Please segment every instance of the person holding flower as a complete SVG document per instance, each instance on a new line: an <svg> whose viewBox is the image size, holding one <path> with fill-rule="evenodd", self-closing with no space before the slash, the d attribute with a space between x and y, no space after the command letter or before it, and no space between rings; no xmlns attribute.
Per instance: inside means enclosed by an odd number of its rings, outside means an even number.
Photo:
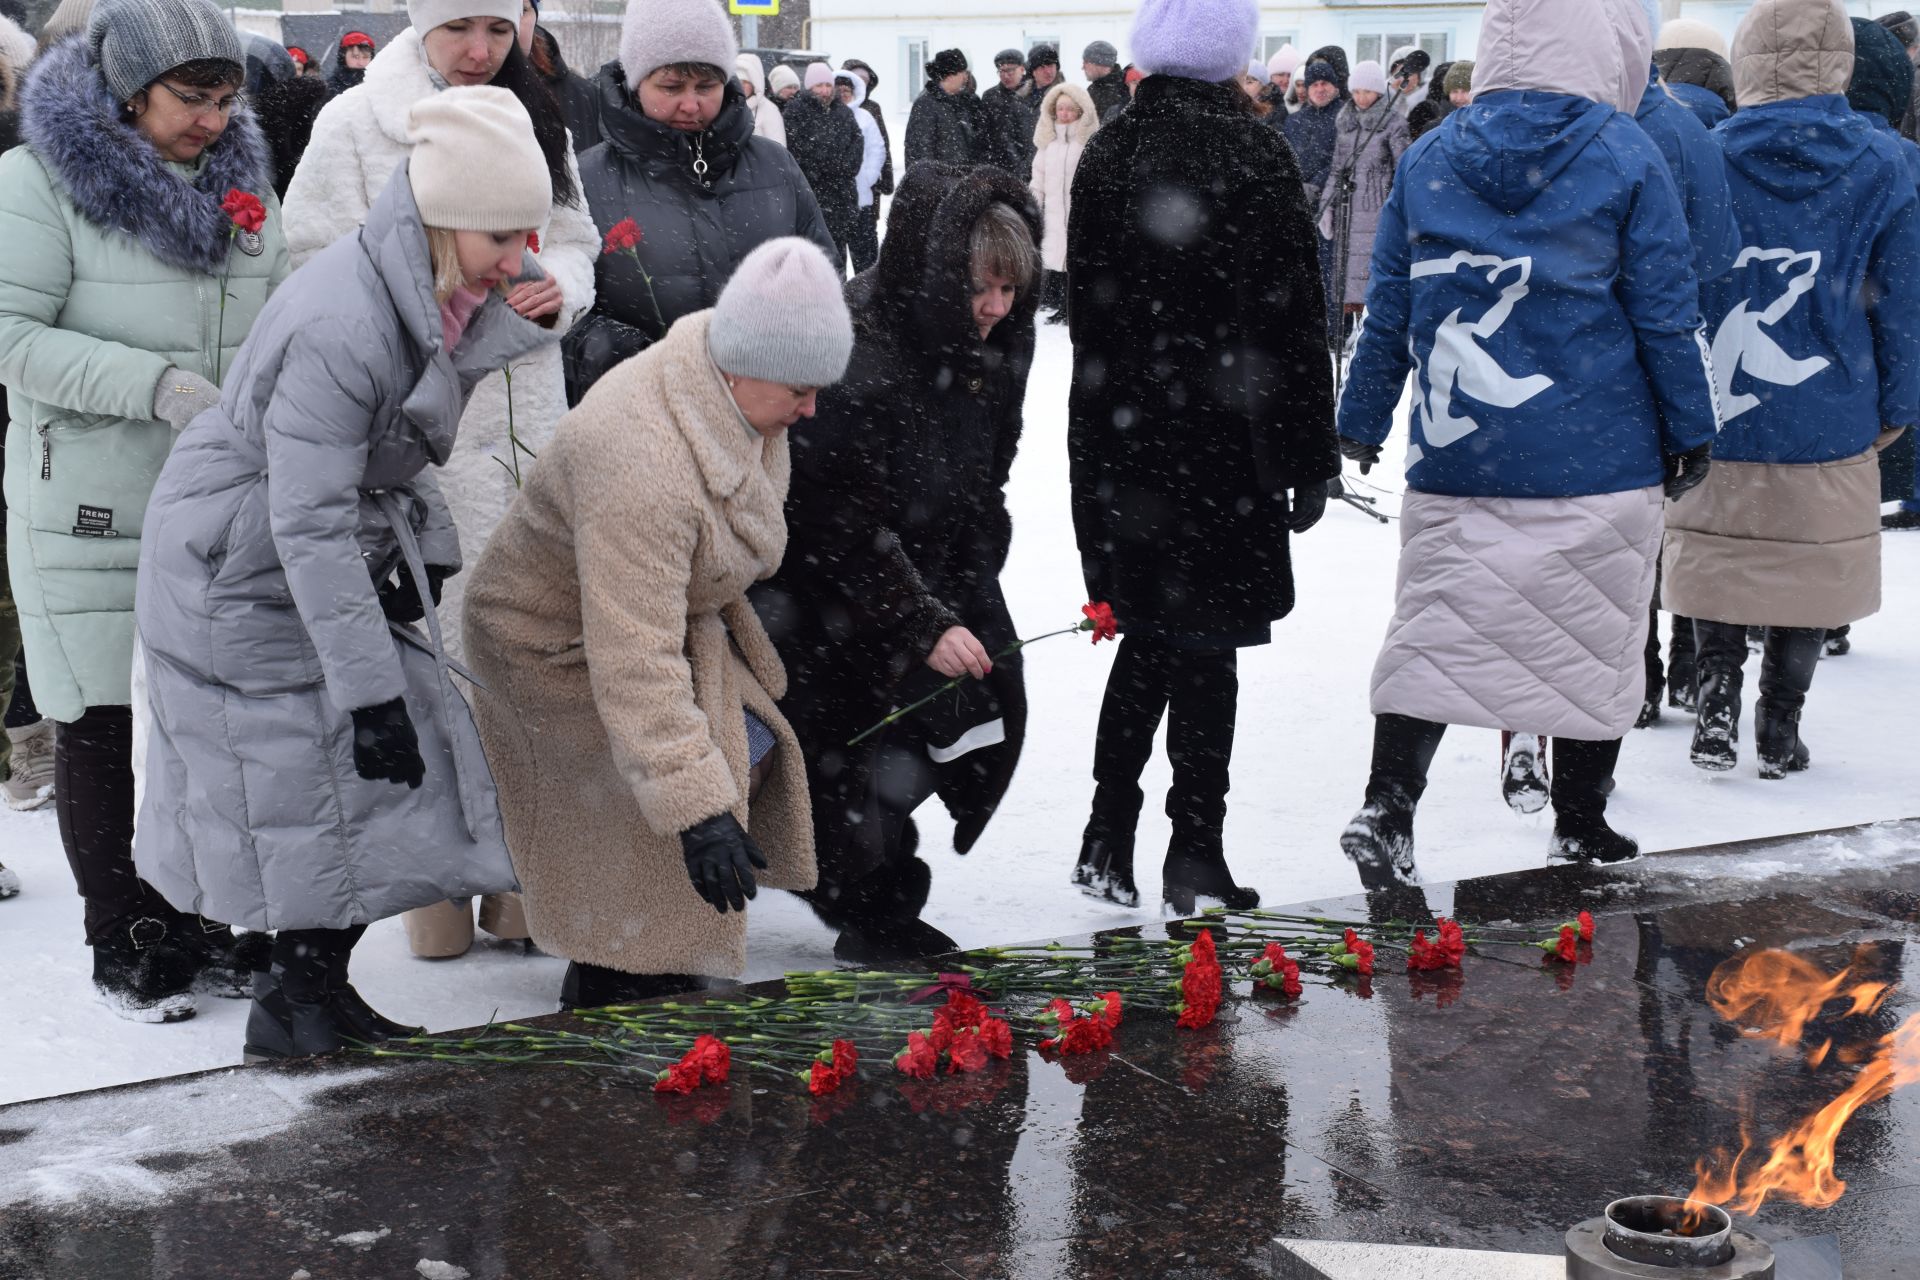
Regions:
<svg viewBox="0 0 1920 1280"><path fill-rule="evenodd" d="M486 690L475 699L480 729L501 787L501 807L536 943L570 962L560 993L563 1008L599 1007L696 989L745 967L748 902L761 886L805 890L815 882L806 767L799 744L775 702L787 685L780 658L746 599L747 587L776 570L787 544L788 429L812 416L817 391L842 377L853 342L837 271L811 242L786 236L748 254L714 308L679 318L664 339L609 373L561 423L552 444L474 571L465 621L470 655Z"/></svg>
<svg viewBox="0 0 1920 1280"><path fill-rule="evenodd" d="M758 246L777 237L803 236L832 257L836 246L814 194L784 145L756 133L754 114L734 75L740 57L730 20L711 0L652 0L627 6L618 60L603 67L596 78L603 143L582 155L582 187L604 247L596 269L594 308L571 330L564 344L569 402L575 405L607 371L657 342L682 317L713 306L738 265Z"/></svg>
<svg viewBox="0 0 1920 1280"><path fill-rule="evenodd" d="M955 848L964 853L978 840L1010 782L1023 742L1025 695L1018 653L994 658L1017 638L999 581L1012 536L1004 491L1019 441L1041 275L1041 215L1025 185L1001 169L927 162L915 167L898 187L879 263L847 285L856 341L848 378L822 394L818 417L796 428L787 555L778 575L754 591L755 606L789 666L790 690L782 705L807 751L820 884L808 899L824 922L840 931L834 954L858 962L891 962L953 950L953 939L920 918L931 885L911 814L936 791L956 818ZM851 746L867 727L952 677L965 676L962 688Z"/></svg>
<svg viewBox="0 0 1920 1280"><path fill-rule="evenodd" d="M245 1051L252 1057L304 1056L407 1031L369 1009L347 980L351 952L368 923L450 898L516 889L479 735L451 677L443 641L451 625L434 606L441 570L462 564L461 544L433 474L451 455L469 397L480 380L552 339L510 303L511 282L532 272L526 242L551 209L550 177L525 108L502 88L453 88L416 103L408 114L413 150L354 235L335 242L275 295L231 366L226 398L189 428L159 477L148 511L137 614L152 725L135 857L142 874L178 908L257 931L276 930L269 969L254 975Z"/></svg>
<svg viewBox="0 0 1920 1280"><path fill-rule="evenodd" d="M146 1022L191 1017L195 979L205 972L221 994L244 995L246 967L232 956L233 935L171 906L134 871L131 676L136 575L153 484L181 429L218 400L221 375L289 265L268 147L240 94L245 53L225 14L206 0L101 0L84 33L55 44L35 64L20 100L23 144L0 157L0 383L8 387L7 552L35 699L55 722L56 802L62 839L83 900L96 990L117 1014ZM262 220L241 231L221 207L234 191L257 201Z"/></svg>

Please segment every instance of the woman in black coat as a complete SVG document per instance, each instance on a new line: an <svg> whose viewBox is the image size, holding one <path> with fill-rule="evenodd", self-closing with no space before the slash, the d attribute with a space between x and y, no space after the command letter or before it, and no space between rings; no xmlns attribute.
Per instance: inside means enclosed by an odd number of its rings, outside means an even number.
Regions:
<svg viewBox="0 0 1920 1280"><path fill-rule="evenodd" d="M601 236L628 218L636 223L642 238L631 250L605 253L596 261L594 306L562 340L568 399L574 405L606 371L650 346L681 316L712 307L738 264L760 243L795 234L814 242L832 259L836 246L812 192L786 147L754 135L752 115L731 71L707 66L693 83L678 67L666 66L642 71L639 81L669 84L677 95L659 120L647 112L619 61L603 66L595 82L599 95L599 126L605 141L579 155L581 185ZM676 127L675 111L695 114Z"/></svg>
<svg viewBox="0 0 1920 1280"><path fill-rule="evenodd" d="M861 963L889 962L953 950L953 940L919 919L931 882L910 814L937 792L956 819L955 849L964 854L979 837L1009 783L1024 738L1025 700L1019 657L989 661L1017 636L998 582L1012 536L1004 491L1020 435L1023 402L1033 350L1041 216L1025 186L1003 171L926 162L910 170L897 189L879 262L847 285L856 343L847 376L820 394L817 416L792 430L787 550L781 570L752 597L785 662L790 683L782 706L808 755L820 886L808 898L823 920L842 931L835 955ZM959 674L986 676L856 746L849 741L889 713Z"/></svg>
<svg viewBox="0 0 1920 1280"><path fill-rule="evenodd" d="M1261 644L1294 604L1288 538L1311 527L1324 511L1327 481L1339 473L1316 241L1292 152L1255 114L1239 86L1149 74L1128 111L1090 139L1077 172L1069 231L1070 320L1075 359L1068 440L1075 528L1091 598L1111 604L1124 635L1107 687L1095 750L1095 799L1073 880L1089 894L1136 906L1132 844L1143 795L1138 784L1163 712L1169 715L1172 838L1163 873L1163 897L1183 913L1200 893L1241 907L1258 903L1258 893L1233 884L1221 845L1237 697L1237 648Z"/></svg>

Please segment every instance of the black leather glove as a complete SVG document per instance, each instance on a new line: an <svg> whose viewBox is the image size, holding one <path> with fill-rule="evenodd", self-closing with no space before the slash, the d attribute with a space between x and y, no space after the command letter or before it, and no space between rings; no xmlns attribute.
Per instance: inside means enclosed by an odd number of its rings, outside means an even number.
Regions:
<svg viewBox="0 0 1920 1280"><path fill-rule="evenodd" d="M747 900L754 898L758 891L753 869L765 870L770 865L755 844L730 813L720 813L680 833L683 855L691 882L699 895L723 915L730 908L744 913Z"/></svg>
<svg viewBox="0 0 1920 1280"><path fill-rule="evenodd" d="M1338 439L1340 451L1343 457L1360 463L1360 471L1362 475L1368 474L1372 465L1378 462L1381 456L1381 445L1368 444L1341 435Z"/></svg>
<svg viewBox="0 0 1920 1280"><path fill-rule="evenodd" d="M1664 494L1669 501L1677 499L1703 482L1706 478L1711 466L1711 441L1685 453L1665 456L1664 461L1665 467Z"/></svg>
<svg viewBox="0 0 1920 1280"><path fill-rule="evenodd" d="M419 788L424 778L425 765L419 750L417 735L403 700L398 697L389 702L351 711L354 728L353 754L356 773L365 780L404 783L413 789Z"/></svg>
<svg viewBox="0 0 1920 1280"><path fill-rule="evenodd" d="M1317 524L1325 514L1328 502L1328 490L1324 484L1316 484L1292 490L1287 522L1290 532L1295 535L1304 534Z"/></svg>
<svg viewBox="0 0 1920 1280"><path fill-rule="evenodd" d="M426 614L418 590L407 565L403 562L398 568L398 583L391 581L380 584L376 592L383 612L390 621L405 624L421 621ZM455 572L445 566L426 565L426 570L431 597L436 607L441 603L444 581Z"/></svg>

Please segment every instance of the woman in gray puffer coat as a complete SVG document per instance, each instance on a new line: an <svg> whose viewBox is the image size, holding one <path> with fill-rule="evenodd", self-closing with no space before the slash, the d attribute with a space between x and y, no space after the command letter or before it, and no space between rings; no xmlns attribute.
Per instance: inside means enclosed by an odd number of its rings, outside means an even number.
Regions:
<svg viewBox="0 0 1920 1280"><path fill-rule="evenodd" d="M219 404L189 427L162 473L148 509L136 611L152 713L146 785L134 856L141 873L178 908L277 935L270 972L256 973L247 1036L248 1057L300 1056L407 1031L370 1010L347 983L347 956L369 922L449 898L516 889L494 793L473 721L451 681L435 607L445 566L460 564L458 537L427 464L445 465L474 385L551 337L506 304L503 287L538 270L525 242L551 208L551 182L527 112L506 89L451 88L414 105L408 128L415 146L356 232L321 252L274 297L239 354ZM427 637L400 624L425 617Z"/></svg>
<svg viewBox="0 0 1920 1280"><path fill-rule="evenodd" d="M1387 83L1378 62L1363 61L1355 65L1350 81L1351 99L1338 118L1334 156L1329 177L1319 196L1319 229L1324 239L1335 240L1336 262L1341 251L1340 232L1345 231L1344 311L1351 314L1364 310L1374 243L1382 209L1392 188L1394 171L1412 140L1406 120L1385 96ZM1351 190L1350 212L1341 211L1342 192Z"/></svg>

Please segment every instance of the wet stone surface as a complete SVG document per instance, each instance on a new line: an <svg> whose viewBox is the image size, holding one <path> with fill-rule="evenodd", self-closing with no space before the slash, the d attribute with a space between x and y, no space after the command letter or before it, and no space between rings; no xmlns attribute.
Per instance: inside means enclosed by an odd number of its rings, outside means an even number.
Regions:
<svg viewBox="0 0 1920 1280"><path fill-rule="evenodd" d="M1738 1142L1742 1099L1751 1099L1763 1140L1841 1092L1854 1071L1739 1036L1702 999L1709 974L1745 946L1788 947L1835 972L1859 951L1860 972L1901 984L1880 1014L1814 1026L1842 1046L1873 1041L1920 1008L1920 824L1875 830L1876 848L1913 851L1901 864L1847 856L1847 839L1818 838L1659 857L1610 872L1557 868L1428 888L1424 905L1471 922L1551 925L1585 908L1599 920L1591 962L1567 969L1511 947L1468 958L1463 974L1415 977L1383 970L1370 984L1312 985L1297 1004L1230 999L1216 1027L1187 1033L1150 1014L1127 1019L1111 1052L1065 1065L1022 1054L975 1077L917 1083L874 1068L841 1095L816 1102L793 1079L750 1076L676 1100L574 1069L354 1061L216 1073L0 1109L0 1277L346 1278L415 1276L419 1260L452 1263L477 1278L859 1276L1207 1277L1268 1275L1268 1240L1283 1236L1555 1254L1566 1229L1625 1193L1685 1193L1702 1154ZM1824 1212L1773 1203L1735 1223L1767 1239L1837 1235L1850 1278L1920 1277L1920 1089L1862 1109L1838 1146L1847 1195ZM1400 916L1422 905L1417 898L1323 901L1327 914Z"/></svg>

